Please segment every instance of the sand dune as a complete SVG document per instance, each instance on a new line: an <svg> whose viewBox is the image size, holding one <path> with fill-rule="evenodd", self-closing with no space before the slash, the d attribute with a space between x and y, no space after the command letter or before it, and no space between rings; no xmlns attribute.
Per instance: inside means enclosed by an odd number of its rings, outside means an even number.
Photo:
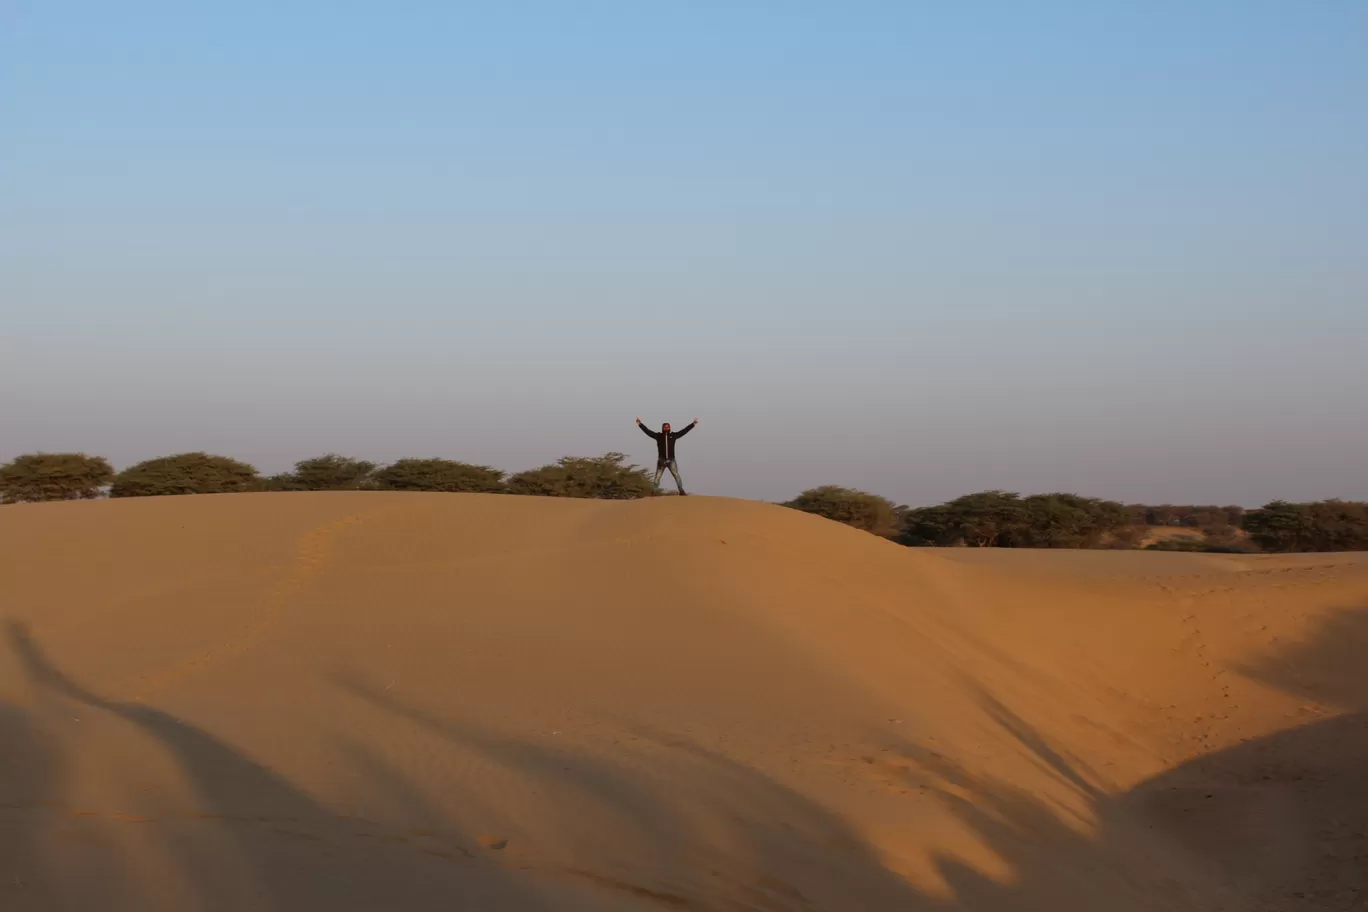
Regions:
<svg viewBox="0 0 1368 912"><path fill-rule="evenodd" d="M1364 909L1368 897L1368 557L910 550L783 508L705 497L615 503L486 496L359 494L233 495L4 507L0 517L0 905L3 910L1051 910Z"/></svg>

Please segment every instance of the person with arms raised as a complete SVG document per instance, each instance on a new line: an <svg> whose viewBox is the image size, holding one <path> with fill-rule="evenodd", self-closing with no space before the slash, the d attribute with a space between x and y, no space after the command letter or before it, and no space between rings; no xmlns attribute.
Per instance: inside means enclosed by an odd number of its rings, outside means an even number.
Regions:
<svg viewBox="0 0 1368 912"><path fill-rule="evenodd" d="M674 479L679 493L682 497L687 494L683 486L675 454L675 441L686 434L698 424L697 418L680 431L672 431L670 423L664 423L659 432L651 430L638 417L635 422L645 433L656 441L657 449L657 464L653 482L658 485L664 471L668 468Z"/></svg>

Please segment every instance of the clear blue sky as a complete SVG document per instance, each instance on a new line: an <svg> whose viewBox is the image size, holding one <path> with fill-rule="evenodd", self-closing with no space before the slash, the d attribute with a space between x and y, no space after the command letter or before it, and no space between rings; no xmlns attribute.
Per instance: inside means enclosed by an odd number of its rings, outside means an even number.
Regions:
<svg viewBox="0 0 1368 912"><path fill-rule="evenodd" d="M1238 502L1368 495L1368 9L1362 0L1155 0L1151 2L417 2L82 2L0 1L0 460L35 449L100 452L119 464L195 448L246 458L269 472L329 450L372 459L438 455L520 469L567 455L623 450L645 463L654 451L631 421L704 422L679 448L685 477L696 491L778 500L817 483L849 484L917 505L984 488L1069 491L1129 500Z"/></svg>

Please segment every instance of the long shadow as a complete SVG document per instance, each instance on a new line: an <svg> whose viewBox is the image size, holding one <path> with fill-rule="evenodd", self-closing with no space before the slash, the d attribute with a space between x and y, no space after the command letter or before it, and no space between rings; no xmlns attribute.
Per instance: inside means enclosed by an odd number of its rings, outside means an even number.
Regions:
<svg viewBox="0 0 1368 912"><path fill-rule="evenodd" d="M921 910L932 906L890 871L835 817L755 770L699 749L686 751L695 763L706 764L707 793L690 796L708 803L703 816L733 821L724 840L733 859L720 859L707 891L637 881L631 865L525 873L483 868L472 852L457 849L425 863L485 876L483 888L462 891L462 879L424 877L415 866L397 864L392 832L358 846L343 845L354 826L273 771L197 726L153 706L105 699L52 662L22 624L11 622L7 631L10 650L47 708L56 716L106 714L134 727L170 753L191 788L189 808L150 815L140 833L151 833L182 891L173 897L158 893L158 885L118 866L130 846L118 842L72 856L66 847L45 845L38 817L17 815L18 810L67 817L60 793L61 750L42 734L41 720L26 710L7 707L0 714L5 798L5 860L15 871L26 908L325 910L475 908L530 910L573 908L850 908ZM444 722L352 680L347 689L463 747L492 758L503 767L578 793L617 814L622 826L632 830L633 857L671 861L688 856L709 840L694 839L697 813L686 813L661 790L634 779L613 764L495 735L471 725ZM459 823L434 812L426 798L400 771L388 767L361 741L342 746L352 765L412 825L464 835ZM103 876L73 885L73 858L99 863ZM797 868L813 898L768 873ZM389 875L366 875L378 860L388 864ZM598 904L583 904L586 893L602 897ZM683 751L684 743L669 738L669 749Z"/></svg>
<svg viewBox="0 0 1368 912"><path fill-rule="evenodd" d="M7 626L10 645L30 681L49 697L59 696L87 709L104 712L128 722L167 748L189 780L195 800L190 816L213 822L214 839L205 845L182 821L170 821L164 847L175 858L178 875L202 887L198 892L212 896L215 891L226 906L251 903L262 909L276 908L285 885L275 882L269 865L252 862L254 836L259 835L260 825L326 821L327 812L277 774L256 763L208 733L168 713L148 705L105 700L74 681L50 662L24 626L13 622Z"/></svg>
<svg viewBox="0 0 1368 912"><path fill-rule="evenodd" d="M65 773L60 748L33 711L7 703L0 703L0 909L13 910L54 908L57 901L45 864L44 847L50 837L50 809L57 804Z"/></svg>
<svg viewBox="0 0 1368 912"><path fill-rule="evenodd" d="M22 624L8 624L8 640L27 677L50 702L55 696L126 721L164 747L177 762L193 790L192 807L183 813L156 816L161 851L173 861L172 877L181 887L176 897L130 875L73 887L71 867L53 853L43 853L40 827L33 818L15 825L14 812L57 800L56 778L62 765L55 749L23 713L6 708L0 714L4 792L25 807L0 809L11 823L4 838L18 848L8 855L30 895L46 897L32 908L296 910L447 909L464 905L535 910L546 908L536 894L521 887L518 880L474 868L459 868L400 846L381 859L381 840L358 840L357 836L389 835L357 833L355 822L328 809L280 776L202 729L152 706L106 700L76 682L50 662Z"/></svg>
<svg viewBox="0 0 1368 912"><path fill-rule="evenodd" d="M1368 910L1368 609L1358 608L1331 615L1308 640L1249 663L1238 670L1250 677L1342 713L1315 723L1260 738L1196 759L1135 788L1123 802L1146 813L1205 860L1261 910Z"/></svg>
<svg viewBox="0 0 1368 912"><path fill-rule="evenodd" d="M648 779L609 760L511 737L469 722L444 719L345 673L334 679L348 693L440 737L457 748L479 754L529 783L560 792L560 801L592 807L596 813L609 815L629 834L630 850L617 859L600 855L595 870L567 865L558 872L639 896L650 904L696 909L882 909L916 912L940 907L886 867L865 841L831 812L759 771L684 739L641 729L635 732L642 744L676 755L670 770L687 773L681 780ZM657 881L647 871L657 860L707 877L690 876L688 883ZM551 842L572 843L577 837L573 820L540 819ZM461 795L465 805L497 817L498 808L479 808L479 795ZM726 845L725 856L709 846Z"/></svg>
<svg viewBox="0 0 1368 912"><path fill-rule="evenodd" d="M1196 759L1111 798L1091 784L1087 771L994 697L980 693L983 710L1057 778L1085 799L1097 821L1096 837L1086 836L1038 798L1004 783L983 779L919 744L902 742L893 749L905 759L904 781L932 790L1014 873L1007 882L990 878L951 857L938 860L941 874L952 887L959 907L978 910L1107 909L1237 909L1255 912L1368 909L1368 665L1368 610L1358 608L1331 616L1309 640L1240 667L1242 673L1306 699L1348 710L1344 715L1249 741Z"/></svg>
<svg viewBox="0 0 1368 912"><path fill-rule="evenodd" d="M932 859L954 896L930 898L889 869L875 849L838 816L762 772L677 735L642 729L635 733L681 776L642 777L640 768L446 719L350 676L336 679L349 694L529 781L542 783L613 817L632 844L620 857L600 854L594 870L566 865L532 884L524 873L483 867L474 850L423 860L407 848L355 842L355 826L286 780L207 732L157 708L103 699L55 667L21 625L9 625L9 643L27 677L49 700L63 701L125 721L161 745L176 760L194 791L193 814L160 820L164 850L193 891L193 909L558 909L557 885L580 881L602 891L605 908L761 909L1021 912L1058 909L1155 910L1344 910L1368 908L1368 661L1368 609L1335 615L1308 641L1252 663L1241 671L1289 692L1349 710L1347 714L1204 756L1115 797L1101 792L1088 769L988 692L978 694L982 711L1093 813L1092 829L1037 794L976 773L912 739L889 745L905 785L926 789L979 839L1007 873L991 875L949 854ZM67 761L41 712L0 704L0 909L175 908L175 903L153 901L118 870L106 870L105 896L66 890L58 881L65 874L43 821L61 795ZM501 812L476 790L453 796L464 819L441 813L409 778L360 739L341 746L351 765L409 824L447 830L465 845L471 819ZM574 820L545 820L551 842L575 837ZM649 871L691 867L688 883L657 882Z"/></svg>
<svg viewBox="0 0 1368 912"><path fill-rule="evenodd" d="M1231 896L1203 870L1192 866L1184 851L1153 832L1146 823L1091 782L1089 770L996 698L979 690L981 708L1036 761L1039 769L1074 796L1087 813L1080 814L1006 781L972 772L956 761L915 741L893 741L883 771L905 786L929 793L980 840L983 858L993 858L1008 876L994 876L956 856L934 852L933 866L954 895L953 908L983 912L1037 912L1041 910L1107 910L1113 912L1226 909Z"/></svg>
<svg viewBox="0 0 1368 912"><path fill-rule="evenodd" d="M990 875L956 856L936 855L932 862L953 895L930 897L890 870L870 844L834 814L761 772L678 735L642 728L633 729L641 739L687 759L683 777L638 784L604 761L496 734L469 723L448 721L346 675L337 682L353 695L428 730L464 750L475 751L557 789L578 793L637 823L634 846L619 868L593 873L630 886L633 862L653 858L692 858L724 875L704 889L683 884L635 882L692 909L720 908L1010 912L1075 909L1145 912L1227 908L1232 896L1182 849L1151 830L1147 821L1091 784L1088 771L999 701L982 692L983 709L1038 760L1042 769L1079 795L1099 819L1096 834L1038 796L1004 782L974 774L947 757L911 741L891 744L888 754L899 759L885 770L908 786L930 791L1009 871ZM707 842L730 846L731 862L697 854ZM701 833L694 822L701 817L728 821L726 833ZM553 834L561 842L575 837L569 832ZM922 824L908 818L909 829Z"/></svg>

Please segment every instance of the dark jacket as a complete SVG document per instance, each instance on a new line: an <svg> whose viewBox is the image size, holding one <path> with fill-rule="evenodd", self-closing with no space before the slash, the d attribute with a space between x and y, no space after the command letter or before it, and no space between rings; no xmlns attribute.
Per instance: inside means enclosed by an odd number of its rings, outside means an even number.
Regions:
<svg viewBox="0 0 1368 912"><path fill-rule="evenodd" d="M675 452L674 441L690 432L697 422L693 422L681 430L671 430L668 434L662 431L658 432L650 429L644 424L640 425L641 430L657 442L658 460L664 462L675 458Z"/></svg>

